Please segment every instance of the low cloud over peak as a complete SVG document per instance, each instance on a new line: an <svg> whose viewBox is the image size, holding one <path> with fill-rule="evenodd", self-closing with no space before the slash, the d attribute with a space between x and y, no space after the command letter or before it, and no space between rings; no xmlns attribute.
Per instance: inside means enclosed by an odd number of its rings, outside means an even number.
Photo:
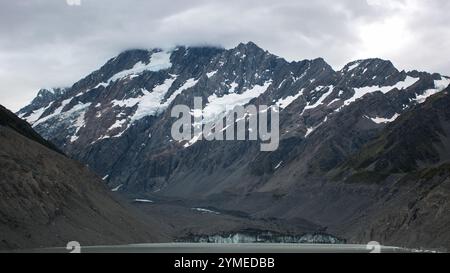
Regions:
<svg viewBox="0 0 450 273"><path fill-rule="evenodd" d="M82 0L79 5L69 5L67 0L24 0L20 1L3 1L0 5L0 94L0 103L15 110L27 103L36 93L40 87L61 86L71 85L76 80L96 69L108 59L124 50L132 48L169 47L177 45L215 45L227 48L234 47L241 42L253 41L261 47L289 60L298 60L322 57L338 70L351 60L374 57L392 60L399 69L416 69L450 74L450 65L444 56L450 55L450 19L445 13L450 7L450 2L446 0L388 0L286 1L250 0L246 1L230 0L225 1L203 0L146 1Z"/></svg>

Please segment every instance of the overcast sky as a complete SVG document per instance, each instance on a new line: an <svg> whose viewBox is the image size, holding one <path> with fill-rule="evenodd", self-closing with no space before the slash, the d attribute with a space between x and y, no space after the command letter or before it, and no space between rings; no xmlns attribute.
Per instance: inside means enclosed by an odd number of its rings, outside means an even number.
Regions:
<svg viewBox="0 0 450 273"><path fill-rule="evenodd" d="M240 42L253 41L261 47L288 60L298 60L322 57L337 70L352 60L371 57L378 57L392 60L399 69L417 69L450 75L450 15L450 0L276 0L83 0L77 5L80 0L0 0L0 103L13 110L17 110L29 102L41 87L70 86L79 79L100 67L108 59L129 48L169 47L175 45L218 45L228 48L234 47Z"/></svg>

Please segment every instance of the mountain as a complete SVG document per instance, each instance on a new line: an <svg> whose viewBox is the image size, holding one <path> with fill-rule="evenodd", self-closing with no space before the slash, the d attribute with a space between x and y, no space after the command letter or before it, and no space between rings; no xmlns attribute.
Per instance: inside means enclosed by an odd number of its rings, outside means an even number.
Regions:
<svg viewBox="0 0 450 273"><path fill-rule="evenodd" d="M262 49L250 41L229 49L206 47L177 47L173 49L129 50L120 54L101 67L62 92L50 92L49 99L34 101L17 113L20 117L32 123L33 128L63 151L86 164L105 179L107 184L123 193L178 200L233 211L240 211L254 217L288 219L302 218L327 228L335 234L344 236L350 241L370 239L342 227L361 216L361 212L379 202L375 194L386 189L379 184L361 183L347 183L349 167L342 167L349 162L360 162L352 157L361 152L400 119L406 117L430 97L440 92L450 84L449 78L439 74L415 71L399 71L389 60L369 59L351 62L340 71L336 71L322 59L289 62ZM194 96L201 97L209 119L218 120L224 117L225 106L254 104L280 107L280 141L278 149L272 152L261 152L259 141L184 141L180 142L172 140L170 131L174 120L171 116L171 109L176 105L186 105L193 109ZM397 148L413 159L424 152L407 152L409 146L407 142L398 144ZM426 245L425 240L408 240L407 246ZM392 237L370 237L390 244ZM377 157L368 159L364 162L385 162ZM400 163L389 162L393 168ZM370 176L361 178L372 180ZM381 180L388 177L380 175Z"/></svg>
<svg viewBox="0 0 450 273"><path fill-rule="evenodd" d="M366 183L376 185L383 189L376 195L377 201L369 207L359 219L352 222L350 230L363 238L371 236L378 237L389 237L392 244L413 244L415 240L425 242L429 246L450 246L450 233L448 229L450 222L450 158L450 140L450 87L442 92L433 96L423 104L417 105L402 116L395 122L385 128L379 136L354 155L337 170L339 180L352 184Z"/></svg>
<svg viewBox="0 0 450 273"><path fill-rule="evenodd" d="M166 236L158 223L141 215L130 207L114 198L106 188L101 179L81 164L68 158L51 144L42 138L26 123L0 105L0 245L0 249L19 249L60 246L64 248L69 241L79 241L81 245L131 243L140 242L152 242L166 240Z"/></svg>

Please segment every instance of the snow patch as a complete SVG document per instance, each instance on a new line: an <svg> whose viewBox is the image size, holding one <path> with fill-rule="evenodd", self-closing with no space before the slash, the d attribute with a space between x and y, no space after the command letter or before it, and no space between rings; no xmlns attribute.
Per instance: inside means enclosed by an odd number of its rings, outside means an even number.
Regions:
<svg viewBox="0 0 450 273"><path fill-rule="evenodd" d="M167 79L161 84L154 87L152 91L141 89L141 91L145 94L136 98L130 98L122 101L116 100L112 101L113 106L126 107L133 107L137 105L138 107L135 113L131 119L136 120L144 116L149 115L156 115L160 113L161 103L168 91L172 85L176 78L172 77Z"/></svg>
<svg viewBox="0 0 450 273"><path fill-rule="evenodd" d="M211 72L210 72L206 74L208 78L210 78L214 76L218 71L216 70Z"/></svg>
<svg viewBox="0 0 450 273"><path fill-rule="evenodd" d="M419 78L415 78L408 76L407 76L405 80L401 81L396 84L392 86L369 86L365 87L357 88L354 89L355 93L352 98L349 99L344 102L344 105L347 106L366 95L366 94L375 92L379 91L385 94L394 89L398 89L401 90L406 89L413 85L418 81L419 81Z"/></svg>
<svg viewBox="0 0 450 273"><path fill-rule="evenodd" d="M315 92L328 88L328 91L321 96L314 104L310 104L310 102L308 102L307 107L306 105L301 115L307 110L312 109L313 109L323 104L323 102L334 90L334 86L328 86L326 87L322 86L318 86L315 90Z"/></svg>
<svg viewBox="0 0 450 273"><path fill-rule="evenodd" d="M199 134L199 135L194 136L190 141L185 144L184 143L184 148L187 148L191 146L199 140L201 135L203 134Z"/></svg>
<svg viewBox="0 0 450 273"><path fill-rule="evenodd" d="M106 131L111 131L117 128L122 128L122 127L126 122L128 120L124 119L121 119L123 120L116 120L116 122Z"/></svg>
<svg viewBox="0 0 450 273"><path fill-rule="evenodd" d="M283 162L282 160L281 162L280 162L276 165L274 169L276 170L281 167L281 166Z"/></svg>
<svg viewBox="0 0 450 273"><path fill-rule="evenodd" d="M53 103L53 102L48 105L49 106L43 107L32 112L29 116L24 118L29 124L32 124L36 122L42 115Z"/></svg>
<svg viewBox="0 0 450 273"><path fill-rule="evenodd" d="M371 118L367 116L364 116L367 118L371 120L375 123L380 124L390 123L394 121L400 116L399 114L395 114L393 117L389 118L383 118L379 117Z"/></svg>
<svg viewBox="0 0 450 273"><path fill-rule="evenodd" d="M219 215L221 213L212 210L201 208L193 208L191 209L199 212L206 213L207 213Z"/></svg>
<svg viewBox="0 0 450 273"><path fill-rule="evenodd" d="M317 125L313 127L307 127L307 131L305 135L305 139L306 138L311 134L317 129L321 126L328 121L328 116L325 116L324 120L320 123Z"/></svg>
<svg viewBox="0 0 450 273"><path fill-rule="evenodd" d="M42 123L54 118L61 120L68 120L71 122L70 129L75 129L75 131L71 137L69 142L75 142L79 138L77 135L80 129L85 126L85 116L86 110L92 103L82 103L80 102L69 110L63 113L62 110L72 99L69 99L62 102L62 104L59 108L54 111L54 113L36 121L32 126L35 127Z"/></svg>
<svg viewBox="0 0 450 273"><path fill-rule="evenodd" d="M133 201L137 203L153 203L153 202L152 200L144 199L134 199Z"/></svg>
<svg viewBox="0 0 450 273"><path fill-rule="evenodd" d="M230 85L230 88L229 93L234 93L236 92L236 88L240 85L238 83L234 82L233 81Z"/></svg>
<svg viewBox="0 0 450 273"><path fill-rule="evenodd" d="M189 79L179 88L175 91L164 101L164 99L176 79L176 76L173 77L165 80L164 83L153 88L151 92L142 88L141 91L145 94L136 98L132 98L120 101L116 100L112 101L113 106L126 107L133 107L137 105L137 108L135 112L130 118L128 127L118 134L112 137L120 137L130 126L130 124L147 116L157 116L163 113L175 99L179 95L184 91L195 86L199 82L193 78ZM109 131L115 128L121 128L129 119L124 119L117 122L110 128L107 130Z"/></svg>
<svg viewBox="0 0 450 273"><path fill-rule="evenodd" d="M308 126L307 131L305 135L305 138L309 136L309 135L315 131L316 127L309 127Z"/></svg>
<svg viewBox="0 0 450 273"><path fill-rule="evenodd" d="M106 81L108 82L99 83L95 88L97 88L101 86L106 87L111 83L123 79L127 77L133 78L141 74L146 71L150 71L155 72L168 69L172 66L170 59L172 51L162 51L151 54L150 58L148 63L146 64L141 61L137 62L132 68L119 72Z"/></svg>
<svg viewBox="0 0 450 273"><path fill-rule="evenodd" d="M53 118L61 114L64 107L71 102L72 99L70 98L71 99L67 99L61 102L61 106L56 109L55 110L53 113L38 120L33 123L33 127L37 126L37 125L47 121L48 120Z"/></svg>
<svg viewBox="0 0 450 273"><path fill-rule="evenodd" d="M111 190L112 192L116 192L120 190L119 189L124 185L122 184L119 185Z"/></svg>
<svg viewBox="0 0 450 273"><path fill-rule="evenodd" d="M194 80L196 79L193 78L189 79L178 89L167 99L165 103L162 104L163 108L165 109L171 104L174 99L184 91L195 86L198 82L200 80Z"/></svg>
<svg viewBox="0 0 450 273"><path fill-rule="evenodd" d="M208 102L205 107L203 113L204 123L207 123L215 121L223 117L227 114L227 111L231 111L234 107L239 105L243 106L249 103L253 99L258 97L266 91L272 83L271 80L266 82L262 85L257 85L250 89L245 91L241 94L232 93L219 97L215 94L208 97Z"/></svg>
<svg viewBox="0 0 450 273"><path fill-rule="evenodd" d="M359 66L360 64L360 62L358 61L356 62L351 65L347 67L346 72L352 71L353 70Z"/></svg>
<svg viewBox="0 0 450 273"><path fill-rule="evenodd" d="M304 90L305 89L302 89L296 94L292 96L289 96L283 99L280 99L274 104L277 105L280 109L284 109L288 107L289 105L300 97L303 96Z"/></svg>
<svg viewBox="0 0 450 273"><path fill-rule="evenodd" d="M337 98L333 100L329 103L328 104L327 106L329 106L339 101L341 101L341 99Z"/></svg>
<svg viewBox="0 0 450 273"><path fill-rule="evenodd" d="M92 103L87 103L85 104L79 104L73 107L71 111L78 112L79 112L78 116L75 121L72 125L72 128L75 128L75 131L70 140L72 143L78 140L79 136L77 136L79 130L85 126L85 116L86 112L85 109L89 107L91 104Z"/></svg>
<svg viewBox="0 0 450 273"><path fill-rule="evenodd" d="M445 77L441 76L441 80L435 80L434 82L435 88L426 90L423 94L415 96L417 97L413 99L413 101L417 101L419 104L424 103L427 99L429 97L442 91L450 85L450 79Z"/></svg>

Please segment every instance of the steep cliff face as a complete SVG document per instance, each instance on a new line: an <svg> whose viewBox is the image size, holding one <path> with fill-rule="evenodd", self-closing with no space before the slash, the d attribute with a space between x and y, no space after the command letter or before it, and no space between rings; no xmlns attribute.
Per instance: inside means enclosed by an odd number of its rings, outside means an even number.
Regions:
<svg viewBox="0 0 450 273"><path fill-rule="evenodd" d="M126 243L139 242L150 242L165 240L164 229L151 219L138 213L130 207L119 202L112 196L98 176L94 174L83 165L68 158L55 149L52 145L45 141L26 123L4 108L0 108L0 249L18 249L57 246L65 247L69 241L79 241L81 245Z"/></svg>

